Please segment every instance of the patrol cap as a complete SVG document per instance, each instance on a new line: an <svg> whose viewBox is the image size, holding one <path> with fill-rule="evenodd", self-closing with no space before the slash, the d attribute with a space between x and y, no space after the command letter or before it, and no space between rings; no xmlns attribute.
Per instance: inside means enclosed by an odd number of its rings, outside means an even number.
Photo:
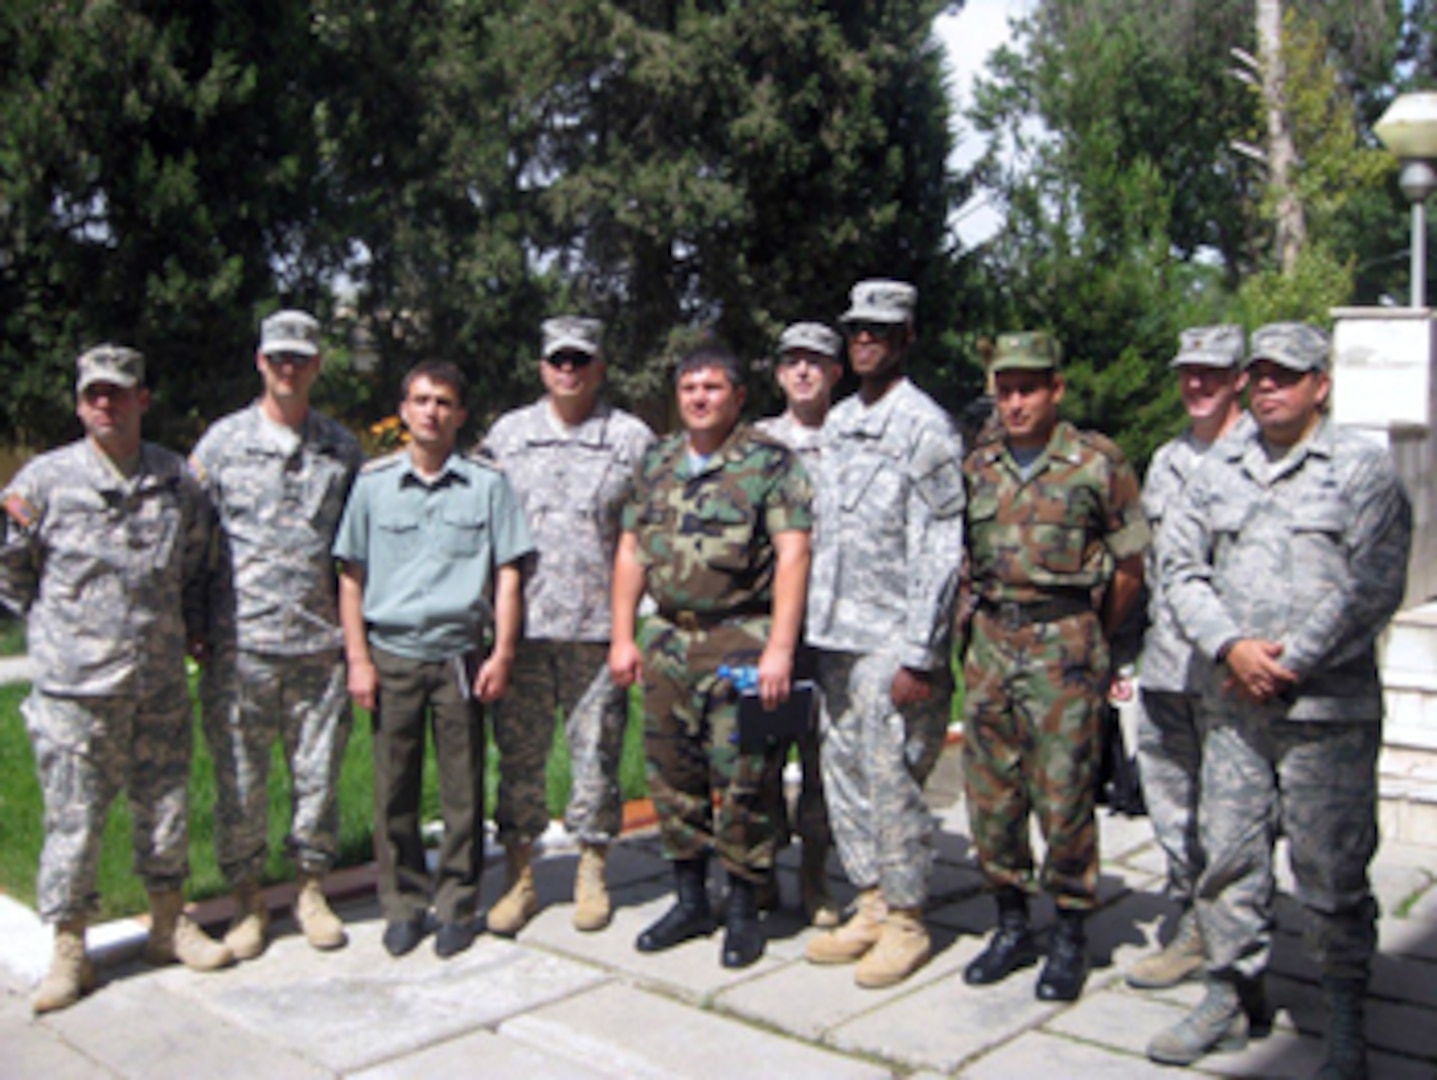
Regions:
<svg viewBox="0 0 1437 1080"><path fill-rule="evenodd" d="M900 281L884 279L870 279L859 282L851 288L849 309L840 317L840 322L871 322L901 324L912 321L918 291L913 285Z"/></svg>
<svg viewBox="0 0 1437 1080"><path fill-rule="evenodd" d="M1245 357L1244 333L1241 327L1234 323L1184 329L1180 335L1179 351L1170 363L1169 367L1196 366L1216 368L1233 368L1243 364Z"/></svg>
<svg viewBox="0 0 1437 1080"><path fill-rule="evenodd" d="M1057 370L1061 362L1061 346L1051 334L1043 331L1025 331L998 335L993 358L989 371L993 373L1014 370L1030 370L1034 371Z"/></svg>
<svg viewBox="0 0 1437 1080"><path fill-rule="evenodd" d="M1255 331L1252 337L1248 365L1265 359L1295 371L1326 371L1329 363L1330 343L1327 334L1311 324L1302 322L1281 322L1268 324Z"/></svg>
<svg viewBox="0 0 1437 1080"><path fill-rule="evenodd" d="M591 356L598 356L601 350L600 342L604 326L600 320L575 316L560 316L544 320L541 326L543 342L542 351L543 358L547 359L560 352L575 351Z"/></svg>
<svg viewBox="0 0 1437 1080"><path fill-rule="evenodd" d="M839 356L842 346L842 339L839 334L824 324L815 322L798 322L790 325L782 332L778 344L778 352L780 356L790 350L805 349L833 359Z"/></svg>
<svg viewBox="0 0 1437 1080"><path fill-rule="evenodd" d="M99 382L104 382L127 388L142 385L144 378L144 360L141 353L131 348L102 343L78 356L76 393L83 392L89 385Z"/></svg>
<svg viewBox="0 0 1437 1080"><path fill-rule="evenodd" d="M278 311L262 321L259 351L266 355L290 353L312 356L319 355L320 324L313 316L303 311L290 309Z"/></svg>

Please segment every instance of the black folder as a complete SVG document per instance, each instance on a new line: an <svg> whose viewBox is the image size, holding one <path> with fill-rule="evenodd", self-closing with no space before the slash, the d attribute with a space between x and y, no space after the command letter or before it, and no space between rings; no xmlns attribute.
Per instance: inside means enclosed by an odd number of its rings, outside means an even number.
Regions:
<svg viewBox="0 0 1437 1080"><path fill-rule="evenodd" d="M790 698L772 710L766 710L757 689L739 694L738 716L739 750L743 754L764 753L775 745L786 744L811 731L814 723L815 688L812 680L795 680L791 685Z"/></svg>

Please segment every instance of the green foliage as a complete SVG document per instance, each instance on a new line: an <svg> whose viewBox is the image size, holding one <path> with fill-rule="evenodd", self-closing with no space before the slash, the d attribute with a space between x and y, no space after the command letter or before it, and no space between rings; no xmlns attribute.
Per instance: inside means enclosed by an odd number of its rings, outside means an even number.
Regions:
<svg viewBox="0 0 1437 1080"><path fill-rule="evenodd" d="M1265 270L1251 276L1243 284L1237 299L1238 320L1253 328L1269 322L1294 320L1309 321L1325 326L1330 323L1330 309L1350 302L1353 286L1353 270L1351 262L1340 262L1324 244L1310 243L1303 250L1291 275L1283 275L1275 270Z"/></svg>

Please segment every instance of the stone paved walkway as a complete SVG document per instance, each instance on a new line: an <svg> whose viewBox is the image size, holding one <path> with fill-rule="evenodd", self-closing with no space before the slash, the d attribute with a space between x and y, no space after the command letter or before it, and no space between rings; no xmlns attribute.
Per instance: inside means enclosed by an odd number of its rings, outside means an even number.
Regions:
<svg viewBox="0 0 1437 1080"><path fill-rule="evenodd" d="M544 911L514 942L483 934L469 953L442 963L427 946L397 962L382 952L377 904L365 889L339 906L353 933L349 948L327 955L307 949L286 917L276 921L277 938L263 958L218 975L147 969L137 958L143 930L116 923L91 934L109 940L100 990L72 1009L37 1020L28 1015L28 991L47 957L48 937L31 913L0 897L0 1077L266 1078L491 1076L560 1077L795 1077L1133 1078L1183 1075L1151 1065L1142 1054L1147 1039L1198 1000L1198 986L1145 994L1126 988L1120 972L1151 944L1171 905L1158 894L1161 860L1146 821L1102 816L1102 908L1091 924L1092 976L1082 1000L1067 1006L1036 1001L1033 969L986 990L966 987L959 973L994 922L968 849L965 810L956 796L956 754L949 753L929 789L943 825L929 923L935 935L935 959L913 979L890 991L860 991L846 969L813 967L800 957L810 931L787 909L770 917L766 958L749 970L728 973L717 963L721 935L649 957L632 949L635 934L667 906L669 877L652 833L630 836L613 852L611 877L619 907L610 930L586 936L570 928L573 852L549 854L537 874ZM1437 847L1389 844L1379 854L1373 875L1384 913L1368 1023L1376 1080L1433 1080L1437 1075ZM1270 994L1279 1010L1275 1032L1242 1053L1209 1057L1193 1073L1231 1077L1307 1077L1319 1064L1322 1015L1313 969L1302 953L1297 909L1284 897ZM783 897L796 903L795 851L783 858ZM502 871L495 863L483 882L486 901L497 896ZM1039 906L1039 922L1051 924L1051 908Z"/></svg>

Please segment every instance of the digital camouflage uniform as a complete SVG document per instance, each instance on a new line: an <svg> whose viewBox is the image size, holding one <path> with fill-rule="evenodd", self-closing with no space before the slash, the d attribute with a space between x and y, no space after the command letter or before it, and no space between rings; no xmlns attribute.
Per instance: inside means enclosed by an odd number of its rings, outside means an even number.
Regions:
<svg viewBox="0 0 1437 1080"><path fill-rule="evenodd" d="M920 908L927 898L932 859L932 816L922 799L922 785L939 757L949 720L951 628L962 553L962 446L948 414L906 379L900 379L871 407L854 395L835 406L825 419L817 493L816 530L807 607L806 641L818 650L818 682L829 713L821 744L824 785L832 828L846 874L861 890L878 886L889 908ZM931 673L933 693L928 701L896 710L889 693L900 665Z"/></svg>
<svg viewBox="0 0 1437 1080"><path fill-rule="evenodd" d="M1402 600L1411 535L1411 509L1386 450L1324 419L1310 436L1279 460L1271 462L1255 424L1242 437L1224 439L1205 457L1164 526L1162 569L1176 622L1195 646L1194 666L1202 693L1201 839L1209 862L1198 883L1196 906L1211 975L1251 978L1265 970L1269 953L1274 885L1272 850L1278 827L1287 836L1298 896L1311 918L1309 943L1326 977L1365 980L1375 942L1375 913L1366 870L1377 843L1375 766L1381 740L1382 699L1374 642ZM1251 704L1222 689L1225 671L1213 663L1220 649L1241 637L1280 642L1279 662L1299 677L1293 692L1265 705Z"/></svg>
<svg viewBox="0 0 1437 1080"><path fill-rule="evenodd" d="M143 444L137 473L127 480L87 438L35 458L16 475L4 493L6 535L0 553L0 601L28 618L28 649L38 674L22 709L34 749L44 800L44 843L37 888L38 910L45 920L58 922L87 915L94 907L97 863L108 806L123 788L130 797L136 870L151 893L178 890L188 872L187 819L192 717L184 664L185 647L203 633L203 571L210 538L203 498L177 455L152 444Z"/></svg>
<svg viewBox="0 0 1437 1080"><path fill-rule="evenodd" d="M1197 812L1201 763L1201 736L1198 725L1200 691L1191 669L1192 648L1179 630L1166 599L1160 567L1163 522L1181 495L1184 485L1210 447L1186 431L1154 452L1142 489L1142 505L1155 540L1145 554L1145 581L1148 587L1148 619L1139 666L1141 694L1137 748L1144 799L1156 837L1167 858L1167 893L1187 906L1193 900L1196 883L1205 863L1198 832ZM1243 413L1232 433L1236 438L1252 426L1251 416Z"/></svg>
<svg viewBox="0 0 1437 1080"><path fill-rule="evenodd" d="M819 738L826 714L826 706L820 694L818 700L819 722L813 733L797 740L801 773L801 783L793 827L805 845L821 847L825 852L833 840L823 790ZM779 441L796 453L813 483L818 482L821 439L821 429L803 425L786 413L756 422L753 430ZM795 662L795 678L813 678L816 674L816 656L811 648L801 644ZM780 813L787 805L780 803Z"/></svg>
<svg viewBox="0 0 1437 1080"><path fill-rule="evenodd" d="M627 718L627 693L613 682L607 666L613 561L620 528L620 516L639 457L653 441L653 433L638 419L601 401L586 421L565 431L543 399L498 418L479 451L502 467L523 507L537 551L524 570L525 630L512 670L509 691L494 707L495 738L501 759L496 818L500 839L533 840L544 832L549 820L545 792L545 765L552 742L555 709L563 711L573 780L565 825L585 843L606 843L618 834L622 822L618 772Z"/></svg>
<svg viewBox="0 0 1437 1080"><path fill-rule="evenodd" d="M210 500L217 523L215 566L211 588L211 652L202 681L204 730L216 768L216 856L230 885L258 882L264 870L267 847L268 774L273 742L282 740L293 783L292 815L286 847L300 872L323 875L337 856L337 784L351 723L337 605L337 580L330 549L350 485L363 456L356 438L336 422L312 410L297 431L268 420L256 403L213 424L193 450L189 466Z"/></svg>
<svg viewBox="0 0 1437 1080"><path fill-rule="evenodd" d="M701 858L712 846L730 874L755 882L771 867L776 836L762 782L771 754L740 754L737 745L737 697L731 685L716 675L720 664L755 664L768 639L776 554L772 539L778 532L810 530L812 489L800 462L791 451L740 424L695 473L682 432L651 448L642 458L632 495L623 512L622 529L637 536L637 556L658 612L646 620L638 641L644 657L645 742L650 789L660 819L665 855L679 861Z"/></svg>
<svg viewBox="0 0 1437 1080"><path fill-rule="evenodd" d="M1095 904L1098 856L1094 811L1101 717L1110 675L1109 654L1093 596L1110 581L1116 562L1141 553L1150 541L1136 476L1115 443L1059 420L1026 481L1001 434L979 445L966 460L968 548L976 607L964 670L966 682L964 768L972 834L984 875L991 888L1031 889L1033 860L1029 838L1029 812L1035 813L1048 846L1039 882L1066 910L1087 910Z"/></svg>

